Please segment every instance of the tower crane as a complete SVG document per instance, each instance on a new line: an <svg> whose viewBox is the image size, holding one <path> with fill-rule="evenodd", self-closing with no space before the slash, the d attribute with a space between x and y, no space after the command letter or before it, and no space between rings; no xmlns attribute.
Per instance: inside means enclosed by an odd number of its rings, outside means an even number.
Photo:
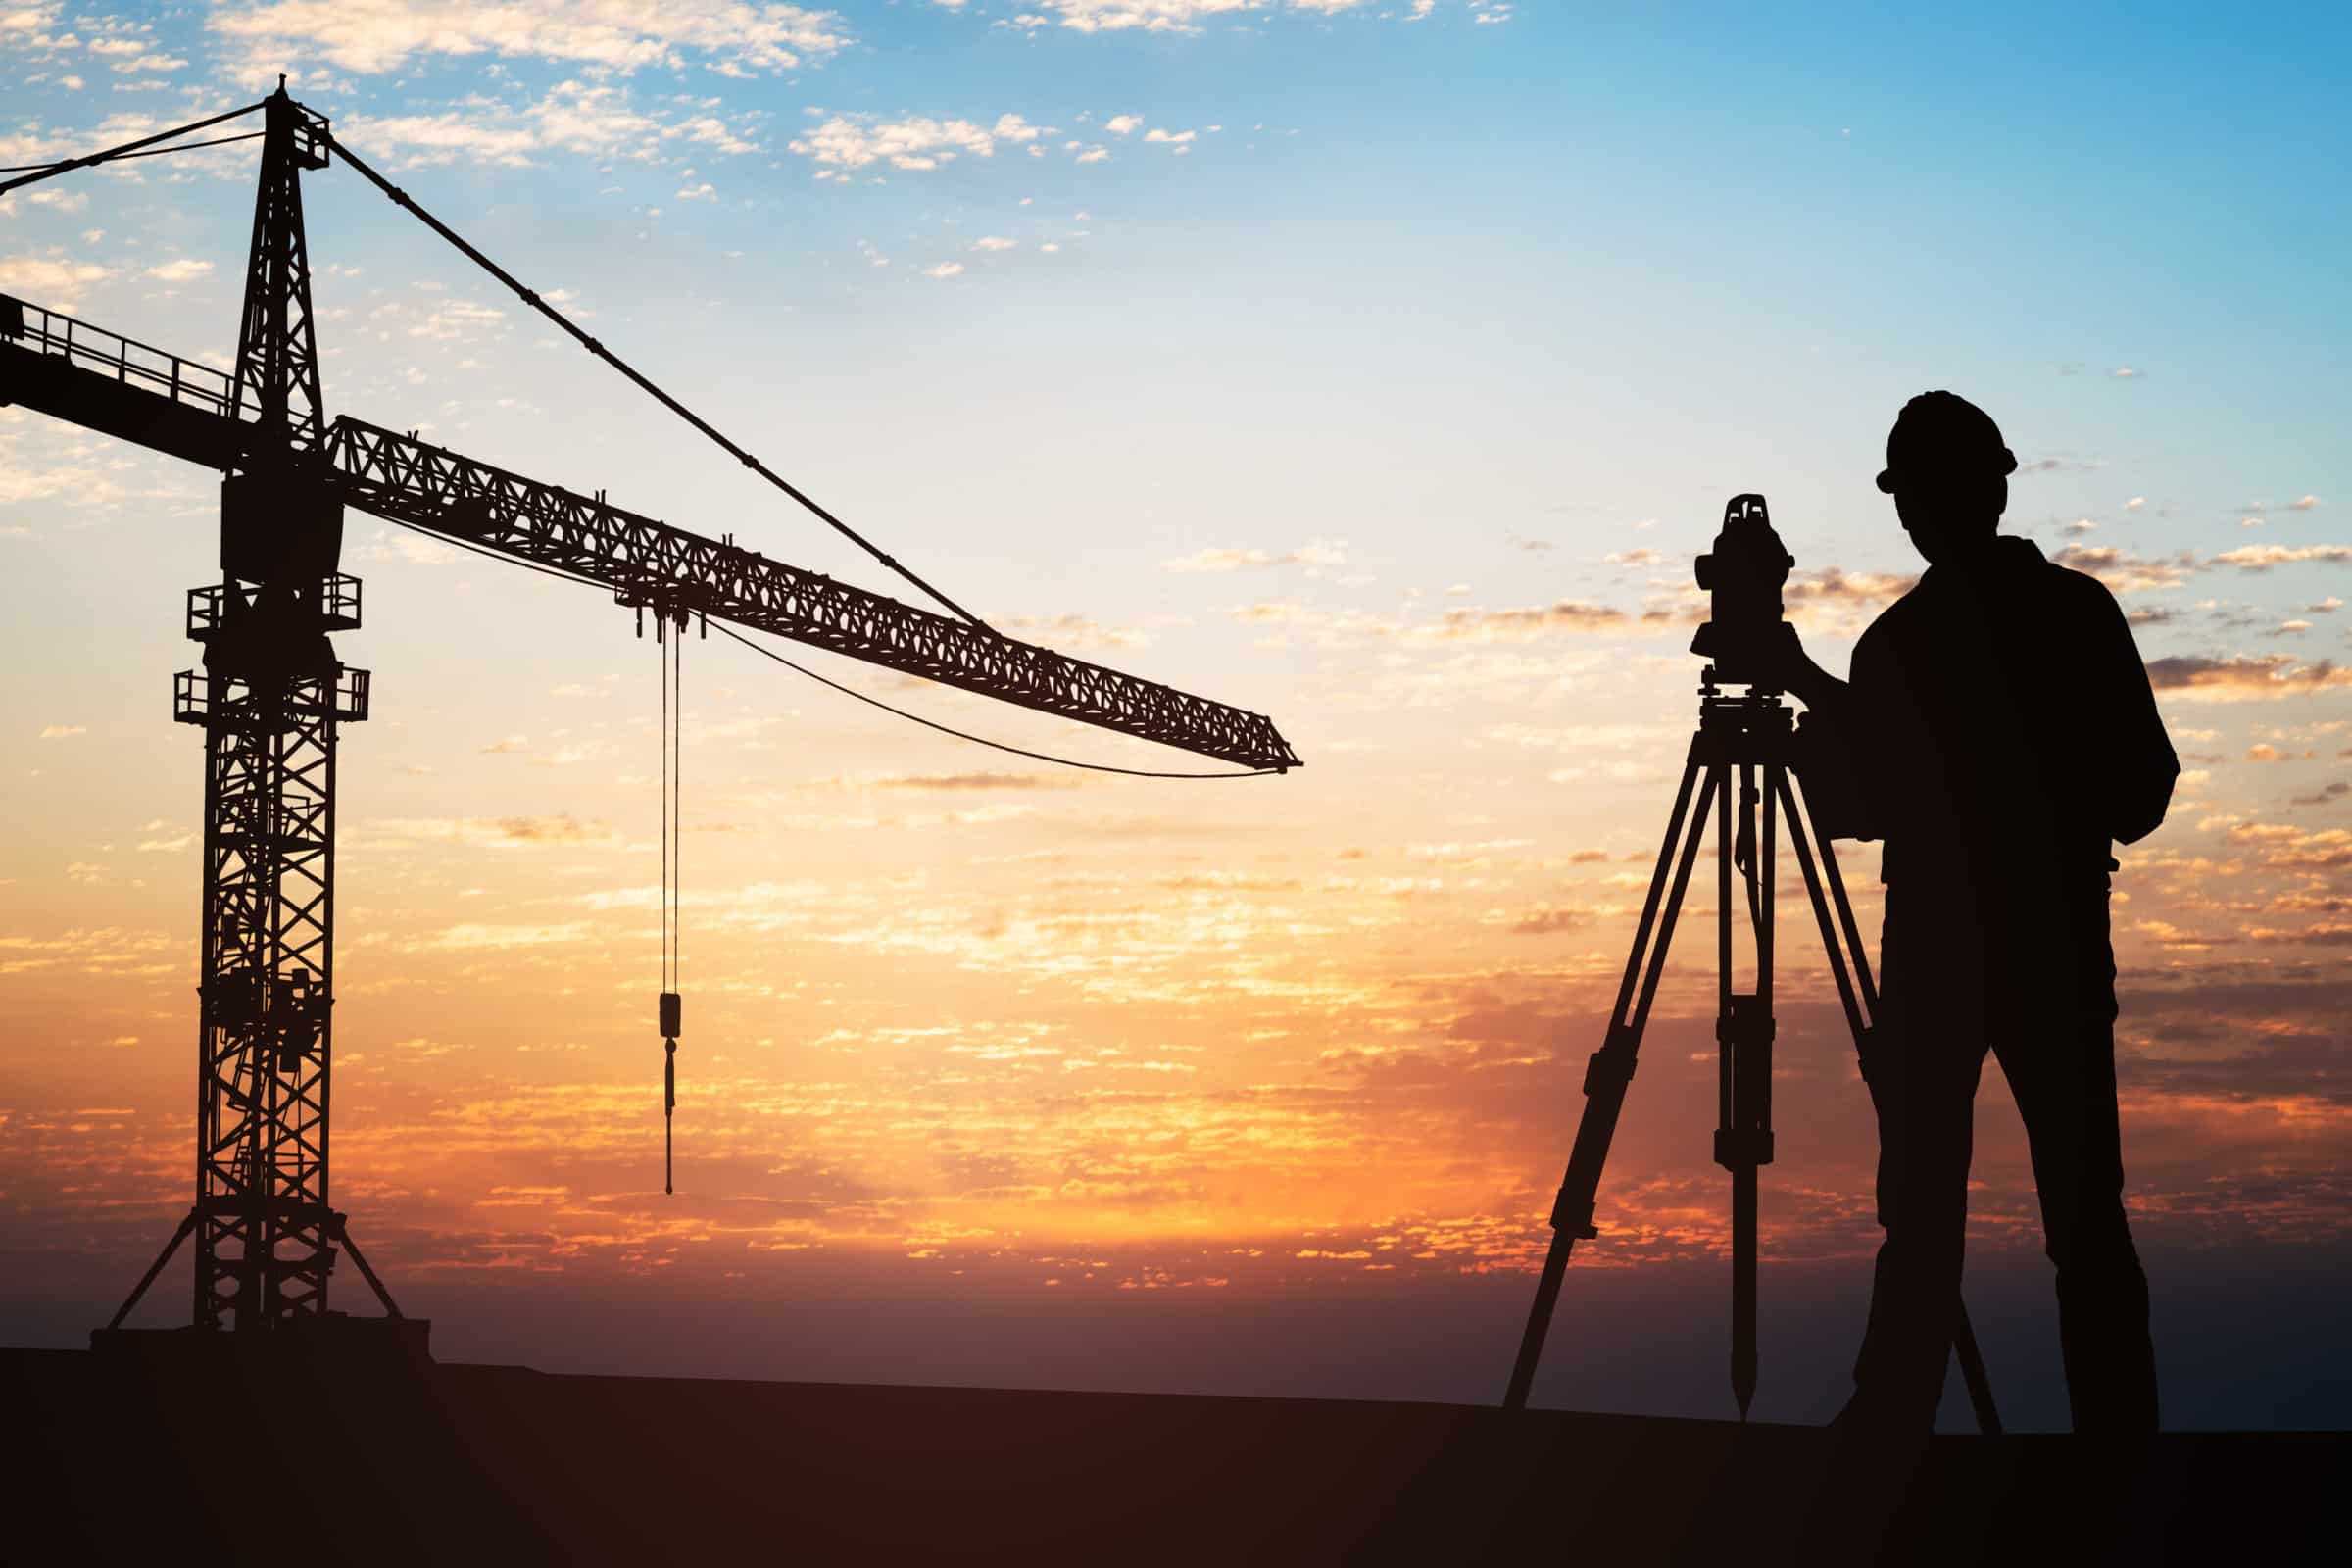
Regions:
<svg viewBox="0 0 2352 1568"><path fill-rule="evenodd" d="M1264 773L1302 765L1268 718L1001 635L889 557L637 371L439 221L335 139L328 120L290 98L283 82L265 101L125 145L24 172L0 190L110 161L255 138L263 143L235 367L222 371L16 298L0 296L0 405L16 404L220 472L220 581L188 591L186 631L204 650L200 666L175 676L174 719L203 730L206 751L194 1203L109 1327L119 1328L182 1243L194 1243L193 1327L284 1335L329 1317L329 1275L347 1253L394 1323L402 1314L332 1203L329 1172L336 751L341 727L369 717L370 673L341 662L330 637L361 625L361 582L339 568L344 514L353 509L494 557L605 588L675 645L691 621L760 632ZM327 416L320 382L300 178L340 158L603 360L950 612L934 612L694 533L349 416ZM258 112L264 128L197 143L173 141ZM665 983L658 1017L673 1059L682 1004Z"/></svg>

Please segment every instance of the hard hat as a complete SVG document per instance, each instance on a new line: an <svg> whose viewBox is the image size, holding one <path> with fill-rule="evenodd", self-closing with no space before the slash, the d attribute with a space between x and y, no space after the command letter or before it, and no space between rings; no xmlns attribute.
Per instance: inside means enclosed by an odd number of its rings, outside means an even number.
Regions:
<svg viewBox="0 0 2352 1568"><path fill-rule="evenodd" d="M1886 467L1877 475L1877 487L1889 495L1898 488L1898 475L1947 477L2007 476L2019 467L2014 454L2004 445L1998 426L1982 409L1952 393L1938 389L1916 396L1904 405L1886 440Z"/></svg>

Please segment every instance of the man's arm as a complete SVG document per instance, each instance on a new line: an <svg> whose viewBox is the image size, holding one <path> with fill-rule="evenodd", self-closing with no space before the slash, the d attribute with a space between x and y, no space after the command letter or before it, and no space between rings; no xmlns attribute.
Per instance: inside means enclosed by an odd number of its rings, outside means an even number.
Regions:
<svg viewBox="0 0 2352 1568"><path fill-rule="evenodd" d="M2180 767L2154 699L2150 680L2125 615L2111 594L2099 585L2097 592L2104 605L2103 633L2107 689L2114 703L2107 712L2106 760L2109 771L2108 828L2111 839L2126 845L2141 839L2163 822Z"/></svg>
<svg viewBox="0 0 2352 1568"><path fill-rule="evenodd" d="M1805 652L1793 626L1784 622L1777 633L1773 672L1782 690L1804 704L1806 710L1796 733L1792 759L1818 832L1829 838L1876 839L1884 834L1872 802L1859 746L1861 707L1853 684L1831 675ZM1864 651L1858 644L1853 664L1858 677L1864 667Z"/></svg>

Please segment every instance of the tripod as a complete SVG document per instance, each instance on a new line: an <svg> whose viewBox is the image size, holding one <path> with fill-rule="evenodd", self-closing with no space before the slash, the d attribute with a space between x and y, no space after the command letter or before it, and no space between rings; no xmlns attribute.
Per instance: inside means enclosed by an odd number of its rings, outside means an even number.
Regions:
<svg viewBox="0 0 2352 1568"><path fill-rule="evenodd" d="M1774 1159L1771 1106L1776 834L1783 812L1866 1080L1878 999L1861 937L1828 839L1819 835L1819 867L1789 774L1792 715L1779 693L1751 687L1744 695L1726 695L1711 664L1702 676L1700 716L1603 1044L1590 1058L1585 1080L1586 1105L1550 1219L1554 1233L1504 1401L1506 1409L1524 1408L1575 1241L1595 1238L1595 1196L1710 810L1717 844L1717 922L1719 1110L1713 1157L1733 1175L1733 1389L1744 1421L1756 1383L1756 1209L1759 1167ZM1981 1432L2001 1430L1979 1349L1962 1303L1954 1300L1952 1338ZM1754 993L1732 990L1735 867L1741 873L1757 963ZM1733 825L1735 774L1738 788L1738 829Z"/></svg>

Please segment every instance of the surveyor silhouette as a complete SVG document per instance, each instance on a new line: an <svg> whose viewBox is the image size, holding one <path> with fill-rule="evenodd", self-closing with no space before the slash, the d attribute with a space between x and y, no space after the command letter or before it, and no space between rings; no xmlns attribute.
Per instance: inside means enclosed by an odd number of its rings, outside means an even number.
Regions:
<svg viewBox="0 0 2352 1568"><path fill-rule="evenodd" d="M1824 835L1885 841L1881 1012L1863 1062L1880 1125L1879 1216L1884 1229L1867 1328L1841 1427L1889 1438L1925 1438L1940 1396L1961 1284L1974 1097L1988 1047L2008 1079L2028 1132L2048 1254L2055 1265L2064 1359L2076 1431L2123 1436L2154 1431L2158 1404L2146 1281L2125 1215L2114 1053L2115 969L2109 932L2111 843L2137 841L2163 821L2179 767L2124 613L2099 581L2050 563L2031 541L1996 533L2016 462L1988 415L1948 391L1912 398L1894 423L1879 483L1930 568L1855 644L1848 682L1823 672L1786 628L1775 659L1784 688L1806 704L1796 764Z"/></svg>

